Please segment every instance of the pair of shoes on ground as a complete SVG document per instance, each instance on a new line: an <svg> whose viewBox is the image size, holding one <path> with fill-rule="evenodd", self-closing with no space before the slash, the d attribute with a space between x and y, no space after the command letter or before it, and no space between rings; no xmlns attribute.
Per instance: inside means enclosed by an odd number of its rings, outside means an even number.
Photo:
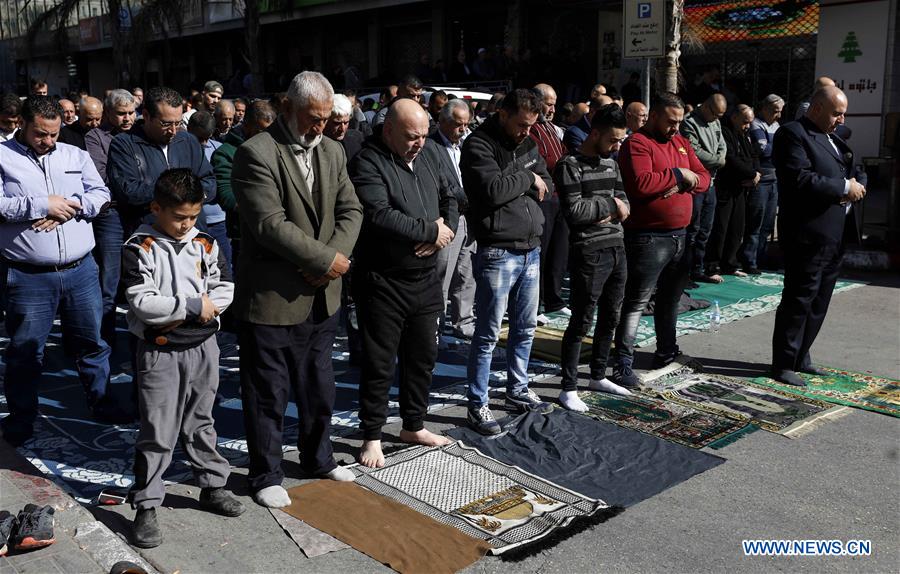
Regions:
<svg viewBox="0 0 900 574"><path fill-rule="evenodd" d="M41 548L55 543L54 530L54 509L50 506L39 506L32 504L28 504L17 515L13 515L7 511L0 511L0 556L5 556L10 548L17 551L26 551Z"/></svg>
<svg viewBox="0 0 900 574"><path fill-rule="evenodd" d="M543 414L549 414L554 408L552 404L542 400L533 390L527 389L523 392L514 394L507 392L505 398L505 405L507 409L515 413L536 412ZM500 434L501 428L495 419L489 405L485 404L478 407L469 407L467 413L467 423L470 428L483 435L493 435Z"/></svg>
<svg viewBox="0 0 900 574"><path fill-rule="evenodd" d="M548 313L555 313L567 318L571 318L572 312L569 307L563 307L554 311L546 311L542 313L537 316L537 324L540 326L546 325L550 321L550 317L548 317Z"/></svg>
<svg viewBox="0 0 900 574"><path fill-rule="evenodd" d="M138 509L134 520L132 544L140 548L153 548L159 546L163 540L162 534L158 521L155 507ZM201 509L227 517L237 517L244 513L245 509L244 505L222 488L202 488L199 501Z"/></svg>

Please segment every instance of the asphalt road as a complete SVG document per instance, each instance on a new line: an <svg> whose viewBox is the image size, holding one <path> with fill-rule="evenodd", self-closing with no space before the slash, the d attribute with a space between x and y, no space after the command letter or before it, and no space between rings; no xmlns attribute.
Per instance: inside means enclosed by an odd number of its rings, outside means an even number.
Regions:
<svg viewBox="0 0 900 574"><path fill-rule="evenodd" d="M760 431L716 452L728 462L634 506L609 521L564 540L551 549L516 563L488 556L466 570L473 572L739 572L899 572L900 556L900 419L854 409L849 414L795 440ZM370 558L350 549L307 560L267 512L245 497L249 511L237 520L212 516L196 510L197 487L172 486L159 516L167 539L161 547L140 553L163 572L308 572L341 574L389 570ZM824 327L812 352L815 363L900 378L900 275L862 275L871 285L835 295ZM774 312L724 325L718 333L705 333L679 338L682 349L714 371L735 376L757 376L767 369ZM871 540L872 554L865 557L746 557L740 544L743 539L782 539ZM99 519L124 536L133 513L126 506L92 510ZM429 426L439 429L462 423L464 415L461 406L431 414ZM359 443L350 439L335 445L340 459L349 461ZM558 388L554 379L534 386L540 394L555 398ZM246 497L242 469L235 470L230 486ZM290 453L284 466L289 477L297 476L296 453ZM650 348L640 351L638 367L648 365ZM400 429L394 425L386 429L386 441ZM288 487L300 481L290 477Z"/></svg>

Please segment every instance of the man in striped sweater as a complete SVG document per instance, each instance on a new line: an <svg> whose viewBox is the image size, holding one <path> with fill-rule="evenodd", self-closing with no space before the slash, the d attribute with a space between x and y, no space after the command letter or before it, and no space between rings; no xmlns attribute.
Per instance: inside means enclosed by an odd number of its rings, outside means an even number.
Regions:
<svg viewBox="0 0 900 574"><path fill-rule="evenodd" d="M554 181L560 197L562 212L569 225L571 297L572 316L562 340L562 389L559 403L568 410L587 412L587 407L577 394L578 367L582 340L589 331L597 309L597 320L593 335L589 389L628 395L630 391L611 382L605 376L607 361L624 294L627 272L622 222L629 216L630 209L618 165L611 156L617 152L626 137L626 119L623 110L615 103L599 109L591 121L591 131L577 154L568 155L558 162L554 174Z"/></svg>

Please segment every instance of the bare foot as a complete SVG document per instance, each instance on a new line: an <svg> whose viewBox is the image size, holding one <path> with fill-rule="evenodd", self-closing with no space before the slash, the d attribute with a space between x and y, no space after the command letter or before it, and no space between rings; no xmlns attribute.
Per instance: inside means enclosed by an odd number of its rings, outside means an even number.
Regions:
<svg viewBox="0 0 900 574"><path fill-rule="evenodd" d="M415 432L405 430L401 430L399 434L400 440L407 443L416 444L427 446L441 446L450 444L453 440L443 436L435 434L424 428Z"/></svg>
<svg viewBox="0 0 900 574"><path fill-rule="evenodd" d="M744 272L739 270L735 270L733 273L734 276L739 277L746 277L749 275L748 274Z"/></svg>
<svg viewBox="0 0 900 574"><path fill-rule="evenodd" d="M370 468L380 468L384 466L385 460L380 440L368 440L363 442L358 458L360 464Z"/></svg>
<svg viewBox="0 0 900 574"><path fill-rule="evenodd" d="M724 282L724 278L720 275L718 274L714 274L708 277L711 283L720 284Z"/></svg>

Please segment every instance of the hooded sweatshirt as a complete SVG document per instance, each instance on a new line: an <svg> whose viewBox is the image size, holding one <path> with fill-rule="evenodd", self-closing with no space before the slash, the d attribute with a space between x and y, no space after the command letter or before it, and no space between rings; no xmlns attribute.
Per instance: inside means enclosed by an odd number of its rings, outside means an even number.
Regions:
<svg viewBox="0 0 900 574"><path fill-rule="evenodd" d="M222 312L232 303L234 287L228 266L225 262L213 237L194 228L180 242L144 223L127 242L123 250L123 282L129 309L126 317L130 332L145 341L167 350L182 350L198 346L219 330L218 317L202 324L199 318L202 308L202 295L207 294L212 303ZM171 331L163 332L163 327L179 321L183 322Z"/></svg>

